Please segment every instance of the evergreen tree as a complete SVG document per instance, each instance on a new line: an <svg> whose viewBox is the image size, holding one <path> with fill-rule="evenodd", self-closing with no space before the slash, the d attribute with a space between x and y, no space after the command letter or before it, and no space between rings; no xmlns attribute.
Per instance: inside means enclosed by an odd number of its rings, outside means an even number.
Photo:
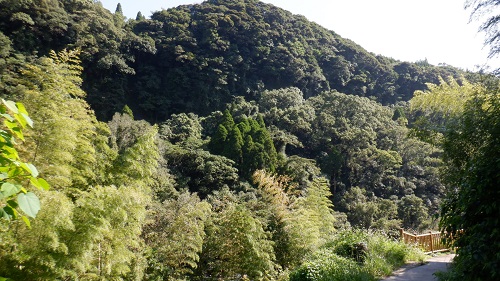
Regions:
<svg viewBox="0 0 500 281"><path fill-rule="evenodd" d="M115 10L115 14L123 15L123 11L122 8L121 3L118 3Z"/></svg>
<svg viewBox="0 0 500 281"><path fill-rule="evenodd" d="M243 144L243 140L242 136L238 127L234 127L230 132L225 146L222 155L223 155L235 161L238 166L242 164L243 158L243 154L242 150Z"/></svg>
<svg viewBox="0 0 500 281"><path fill-rule="evenodd" d="M228 137L228 132L224 125L220 124L219 124L215 133L212 137L208 145L209 148L213 153L222 155L224 150L225 144Z"/></svg>
<svg viewBox="0 0 500 281"><path fill-rule="evenodd" d="M225 127L228 132L232 130L235 125L235 123L233 117L228 109L224 110L222 119L221 124L222 125Z"/></svg>
<svg viewBox="0 0 500 281"><path fill-rule="evenodd" d="M142 21L146 20L145 16L140 12L142 11L139 11L136 16L136 21Z"/></svg>

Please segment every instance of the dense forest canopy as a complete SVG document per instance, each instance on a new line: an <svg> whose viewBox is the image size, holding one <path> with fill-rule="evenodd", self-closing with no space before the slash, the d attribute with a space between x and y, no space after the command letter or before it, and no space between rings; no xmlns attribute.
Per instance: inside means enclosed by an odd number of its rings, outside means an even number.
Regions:
<svg viewBox="0 0 500 281"><path fill-rule="evenodd" d="M386 105L409 100L415 90L425 90L425 83L439 83L439 77L454 77L461 80L462 71L448 66L433 66L424 61L417 63L402 62L370 53L357 44L298 15L294 15L275 6L257 1L206 1L201 4L187 5L156 12L148 19L140 17L126 21L119 8L113 15L99 4L91 1L24 1L6 0L1 3L0 24L1 38L8 37L11 48L24 55L47 55L50 50L60 51L64 48L80 48L83 68L83 88L88 94L87 99L100 120L108 120L126 104L140 117L153 122L165 121L173 113L190 112L205 115L215 110L221 110L233 96L243 96L249 100L255 100L261 91L291 87L298 87L306 98L317 95L323 91L336 90L343 93L367 97Z"/></svg>
<svg viewBox="0 0 500 281"><path fill-rule="evenodd" d="M409 249L365 232L351 232L352 228L375 230L394 235L399 227L420 230L435 228L446 187L440 177L447 126L456 125L450 115L459 113L481 81L488 77L490 86L498 83L497 78L478 73L468 73L446 65L434 66L424 61L409 63L369 53L357 44L300 16L255 0L211 0L155 12L148 20L138 12L137 19L125 19L119 5L114 13L104 9L98 0L0 0L0 76L1 116L5 119L0 150L3 166L0 190L0 275L18 280L188 280L286 280L289 276L298 280L311 268L308 263L323 263L322 254L369 280L386 273L372 264L389 253L364 252L353 255L353 246L379 242L402 254L396 264L406 260ZM445 111L434 101L456 101Z"/></svg>

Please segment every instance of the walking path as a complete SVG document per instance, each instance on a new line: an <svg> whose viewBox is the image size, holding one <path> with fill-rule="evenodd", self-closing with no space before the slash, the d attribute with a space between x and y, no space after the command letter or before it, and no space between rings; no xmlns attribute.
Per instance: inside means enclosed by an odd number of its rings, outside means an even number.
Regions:
<svg viewBox="0 0 500 281"><path fill-rule="evenodd" d="M432 273L439 271L446 271L448 266L455 255L453 254L447 254L449 255L444 255L433 257L427 260L426 264L417 266L413 265L405 266L399 270L395 272L393 276L392 276L380 281L433 281L438 279Z"/></svg>

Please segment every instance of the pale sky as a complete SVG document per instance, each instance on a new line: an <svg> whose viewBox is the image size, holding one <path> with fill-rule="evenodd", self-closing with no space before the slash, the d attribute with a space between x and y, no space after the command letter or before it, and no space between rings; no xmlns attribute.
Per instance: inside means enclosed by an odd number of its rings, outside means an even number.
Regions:
<svg viewBox="0 0 500 281"><path fill-rule="evenodd" d="M500 67L500 59L487 60L488 48L483 46L484 34L476 32L480 22L469 23L469 12L463 9L464 0L317 0L263 0L263 2L272 4L296 14L300 14L345 38L349 38L370 52L382 55L403 61L414 61L426 59L432 64L444 63L465 69L474 70L476 65L489 65L492 69ZM138 11L148 18L155 11L185 4L193 4L203 2L192 0L101 0L102 5L114 13L117 3L121 3L124 14L129 18L135 18Z"/></svg>

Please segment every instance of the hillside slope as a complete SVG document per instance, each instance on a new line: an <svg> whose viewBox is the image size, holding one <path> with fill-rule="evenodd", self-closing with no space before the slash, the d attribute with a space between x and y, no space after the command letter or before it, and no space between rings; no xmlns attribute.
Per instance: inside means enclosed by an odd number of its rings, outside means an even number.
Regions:
<svg viewBox="0 0 500 281"><path fill-rule="evenodd" d="M294 86L299 88L307 98L332 89L349 94L370 97L384 104L408 100L415 90L425 89L425 82L438 83L438 76L460 78L461 71L451 67L434 67L424 61L417 64L398 61L369 53L357 44L298 15L294 15L280 8L254 0L213 0L155 12L150 19L139 18L127 21L119 11L112 14L98 2L75 0L71 1L47 0L42 2L33 0L25 1L6 0L0 3L0 32L10 39L13 53L45 55L50 50L81 48L84 70L83 87L88 94L88 100L99 118L105 120L128 103L140 117L155 122L163 121L173 113L188 112L203 114L222 108L235 96L244 96L252 101L265 89L276 89Z"/></svg>

